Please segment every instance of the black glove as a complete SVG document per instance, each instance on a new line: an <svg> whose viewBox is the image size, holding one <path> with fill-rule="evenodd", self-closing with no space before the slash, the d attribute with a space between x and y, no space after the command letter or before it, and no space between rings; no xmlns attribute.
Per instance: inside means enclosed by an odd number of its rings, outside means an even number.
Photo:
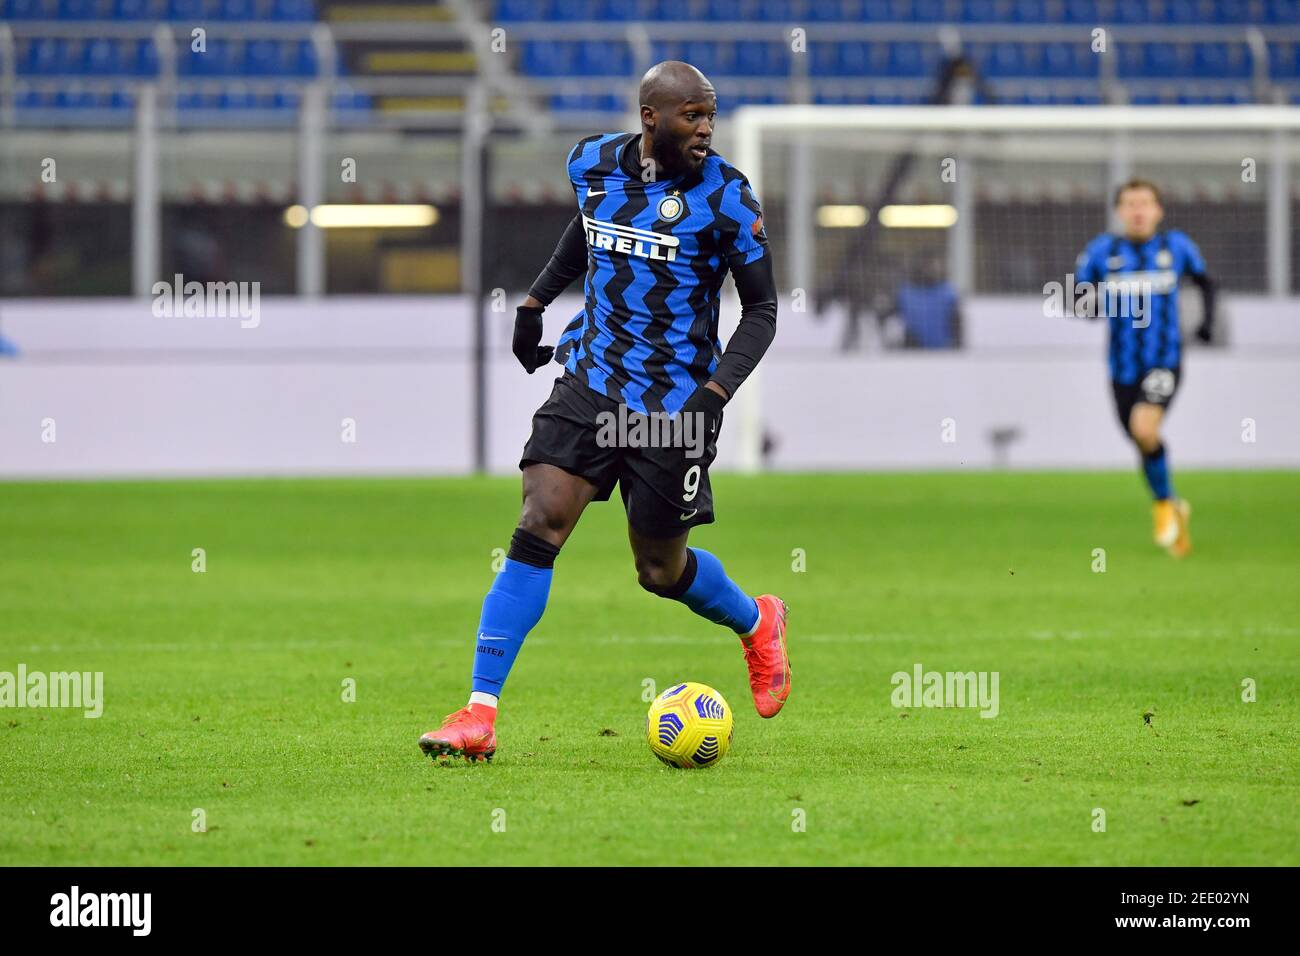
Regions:
<svg viewBox="0 0 1300 956"><path fill-rule="evenodd" d="M687 399L680 412L684 420L688 414L703 414L704 434L708 443L716 442L717 434L722 418L722 412L726 402L717 392L705 386L700 386Z"/></svg>
<svg viewBox="0 0 1300 956"><path fill-rule="evenodd" d="M1196 330L1195 333L1196 338L1203 343L1210 344L1212 341L1212 326L1210 322L1202 322Z"/></svg>
<svg viewBox="0 0 1300 956"><path fill-rule="evenodd" d="M517 308L513 334L512 351L529 374L550 362L554 354L554 347L539 345L543 333L542 308L519 306Z"/></svg>

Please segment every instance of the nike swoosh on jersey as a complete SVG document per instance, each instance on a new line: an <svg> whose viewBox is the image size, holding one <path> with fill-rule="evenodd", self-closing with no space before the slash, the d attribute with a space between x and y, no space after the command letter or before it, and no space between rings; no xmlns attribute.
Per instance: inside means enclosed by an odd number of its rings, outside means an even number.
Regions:
<svg viewBox="0 0 1300 956"><path fill-rule="evenodd" d="M679 515L679 520L683 521L688 520L693 517L698 513L698 508L686 514Z"/></svg>

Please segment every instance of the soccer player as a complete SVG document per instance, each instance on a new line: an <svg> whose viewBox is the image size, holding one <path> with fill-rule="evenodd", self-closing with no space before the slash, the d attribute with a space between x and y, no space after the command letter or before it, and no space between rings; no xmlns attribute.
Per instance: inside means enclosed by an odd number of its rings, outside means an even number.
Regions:
<svg viewBox="0 0 1300 956"><path fill-rule="evenodd" d="M1090 242L1078 259L1076 280L1098 289L1090 319L1104 314L1109 320L1109 365L1119 422L1140 452L1142 468L1153 498L1153 536L1156 544L1178 558L1190 552L1190 505L1174 494L1166 449L1161 436L1161 424L1179 386L1181 370L1181 339L1177 296L1180 277L1186 275L1201 288L1204 318L1196 333L1203 342L1211 341L1215 290L1197 245L1182 231L1161 229L1164 212L1158 187L1149 180L1135 178L1119 186L1115 193L1114 208L1123 230L1121 234L1103 233Z"/></svg>
<svg viewBox="0 0 1300 956"><path fill-rule="evenodd" d="M740 635L755 707L763 718L777 714L791 689L783 602L774 595L750 596L728 577L720 560L706 550L687 547L688 529L715 520L709 475L724 407L767 350L775 334L776 297L771 258L760 207L745 177L710 148L716 109L715 91L706 77L686 62L665 61L649 69L639 85L641 132L589 136L573 147L566 166L579 209L516 315L512 350L530 375L553 358L565 369L536 415L521 460L524 506L503 567L485 598L478 630L469 703L419 740L420 749L434 757L490 758L497 748L494 726L499 696L525 637L544 613L556 557L588 504L620 488L639 584L651 593L676 602ZM555 348L540 345L544 308L579 275L585 275L585 308L566 327ZM720 289L729 270L742 304L740 322L723 353L718 340ZM676 442L634 441L636 424L610 441L610 421L650 423L671 421Z"/></svg>

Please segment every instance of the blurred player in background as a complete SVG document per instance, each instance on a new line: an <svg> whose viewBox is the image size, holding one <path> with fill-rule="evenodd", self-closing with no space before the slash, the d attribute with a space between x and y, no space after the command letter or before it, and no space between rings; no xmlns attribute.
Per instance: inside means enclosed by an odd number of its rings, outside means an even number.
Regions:
<svg viewBox="0 0 1300 956"><path fill-rule="evenodd" d="M1197 245L1181 231L1160 229L1164 214L1159 188L1147 179L1131 179L1116 190L1114 205L1123 233L1104 233L1092 240L1078 258L1076 281L1098 287L1093 307L1080 309L1094 319L1104 314L1109 320L1109 366L1119 421L1141 454L1142 468L1153 497L1153 536L1156 544L1178 558L1190 553L1190 505L1174 493L1167 453L1161 435L1161 424L1180 383L1182 350L1177 296L1180 278L1187 275L1202 290L1204 318L1196 334L1203 342L1211 341L1215 290ZM1090 290L1081 284L1081 295Z"/></svg>
<svg viewBox="0 0 1300 956"><path fill-rule="evenodd" d="M554 561L588 503L609 498L616 482L623 498L640 586L676 602L740 635L756 709L763 718L776 715L791 691L783 602L772 594L752 598L729 579L715 555L686 545L689 528L715 520L708 474L725 405L762 357L775 335L776 296L770 252L759 206L744 176L710 148L716 105L715 89L697 69L680 61L667 61L650 68L640 84L641 133L591 135L570 151L567 171L580 208L517 314L512 349L529 374L554 358L565 367L548 400L537 412L520 464L523 475L523 510L504 565L482 605L469 703L419 740L420 748L433 757L490 758L496 747L494 724L501 690L527 633L538 623L546 606ZM673 416L707 441L693 458L684 446L652 447L602 440L599 422L621 416ZM543 309L577 277L586 274L586 307L565 329L556 348L541 346ZM743 307L739 324L723 353L718 340L720 289L730 270Z"/></svg>

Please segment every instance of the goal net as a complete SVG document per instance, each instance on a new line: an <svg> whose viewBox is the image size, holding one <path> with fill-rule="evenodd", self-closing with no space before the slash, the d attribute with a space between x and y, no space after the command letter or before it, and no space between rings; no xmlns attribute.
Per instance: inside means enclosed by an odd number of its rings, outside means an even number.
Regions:
<svg viewBox="0 0 1300 956"><path fill-rule="evenodd" d="M1068 297L1079 253L1100 233L1117 229L1111 205L1117 185L1137 177L1159 185L1165 214L1161 229L1185 231L1198 245L1223 297L1289 297L1300 290L1300 109L1287 107L921 107L757 106L742 108L727 125L729 158L748 176L762 202L782 293L780 350L842 354L890 354L893 350L1046 347L1059 338L1059 323L1047 323ZM738 396L742 469L762 466L762 374ZM1195 289L1179 294L1184 327L1199 325L1201 300ZM1231 335L1230 321L1224 321L1219 334Z"/></svg>

